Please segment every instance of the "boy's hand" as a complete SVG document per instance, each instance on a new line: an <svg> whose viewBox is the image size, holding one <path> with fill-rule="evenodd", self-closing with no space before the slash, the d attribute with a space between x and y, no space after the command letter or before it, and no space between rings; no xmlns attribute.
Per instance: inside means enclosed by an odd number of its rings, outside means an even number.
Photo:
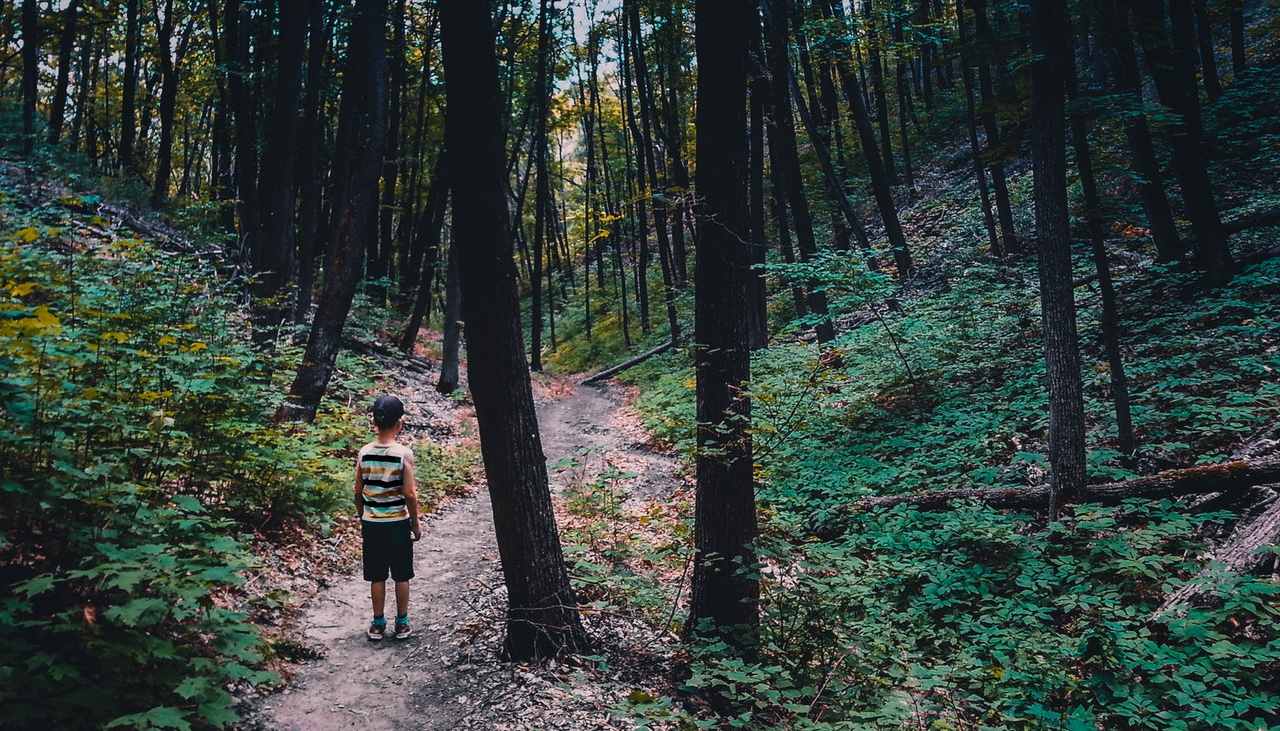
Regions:
<svg viewBox="0 0 1280 731"><path fill-rule="evenodd" d="M412 541L416 541L420 540L421 536L420 527L417 521L413 521L410 527Z"/></svg>

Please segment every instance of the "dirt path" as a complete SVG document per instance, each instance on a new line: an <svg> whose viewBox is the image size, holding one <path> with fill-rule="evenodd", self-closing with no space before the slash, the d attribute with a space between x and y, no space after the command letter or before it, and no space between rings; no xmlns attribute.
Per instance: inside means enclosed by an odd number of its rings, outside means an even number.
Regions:
<svg viewBox="0 0 1280 731"><path fill-rule="evenodd" d="M268 728L324 731L330 729L456 729L464 727L498 728L482 720L495 686L478 680L478 664L490 665L489 682L499 672L517 681L521 673L516 667L497 664L489 653L468 652L466 646L473 636L477 613L473 605L478 591L497 582L497 557L489 496L482 488L426 520L422 540L416 544L410 615L415 625L415 636L405 641L368 642L363 633L369 615L366 583L357 573L337 579L308 605L301 622L302 642L321 653L320 659L305 664L288 689L265 700L259 712ZM619 415L622 397L615 389L559 384L559 388L541 388L538 409L544 450L550 466L553 492L567 479L580 479L604 467L604 456L637 474L631 489L632 496L651 496L678 480L673 459L637 446L634 420ZM581 465L571 470L553 468L575 455ZM607 727L603 709L597 723L561 727Z"/></svg>

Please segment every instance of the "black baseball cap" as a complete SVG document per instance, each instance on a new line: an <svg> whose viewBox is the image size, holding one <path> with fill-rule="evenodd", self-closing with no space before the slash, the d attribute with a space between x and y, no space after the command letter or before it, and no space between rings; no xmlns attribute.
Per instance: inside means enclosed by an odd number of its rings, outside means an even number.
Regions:
<svg viewBox="0 0 1280 731"><path fill-rule="evenodd" d="M393 395L385 394L378 397L373 403L372 412L374 423L380 429L386 429L397 423L402 417L404 413L404 406L400 399Z"/></svg>

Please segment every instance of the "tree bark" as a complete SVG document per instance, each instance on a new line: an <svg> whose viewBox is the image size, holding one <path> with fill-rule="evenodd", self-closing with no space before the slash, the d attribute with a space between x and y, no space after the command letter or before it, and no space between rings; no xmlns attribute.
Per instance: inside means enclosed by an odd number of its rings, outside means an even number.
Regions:
<svg viewBox="0 0 1280 731"><path fill-rule="evenodd" d="M1135 452L1136 444L1131 415L1129 390L1120 347L1119 316L1117 309L1116 296L1106 252L1100 196L1094 175L1085 114L1079 107L1077 73L1072 55L1068 49L1067 61L1070 71L1067 87L1068 95L1076 102L1070 114L1071 135L1084 198L1092 251L1101 297L1101 330L1109 369L1111 393L1116 419L1119 448L1122 453L1130 456Z"/></svg>
<svg viewBox="0 0 1280 731"><path fill-rule="evenodd" d="M1212 36L1211 21L1206 0L1194 0L1194 8L1199 56L1203 82L1210 102L1214 102L1221 96L1223 91L1217 70L1216 55Z"/></svg>
<svg viewBox="0 0 1280 731"><path fill-rule="evenodd" d="M766 276L762 268L766 261L768 247L766 225L764 178L765 149L764 120L766 107L769 101L768 81L764 73L765 63L761 41L761 27L758 11L753 13L750 29L751 73L749 87L749 164L748 170L749 213L752 272L747 302L749 344L753 350L768 347L768 301Z"/></svg>
<svg viewBox="0 0 1280 731"><path fill-rule="evenodd" d="M309 0L309 8L306 88L301 137L298 150L297 176L301 184L298 217L299 242L296 296L294 308L294 323L304 323L310 309L315 279L324 174L321 158L321 145L323 138L321 116L324 93L329 81L325 66L328 49L330 27L324 18L324 0Z"/></svg>
<svg viewBox="0 0 1280 731"><path fill-rule="evenodd" d="M959 1L956 8L958 42L960 47L960 66L965 98L967 131L976 181L991 254L995 256L1001 255L1000 242L991 208L986 171L982 160L981 149L977 133L976 108L974 93L974 78L968 55L968 43L964 3Z"/></svg>
<svg viewBox="0 0 1280 731"><path fill-rule="evenodd" d="M1152 142L1145 114L1142 110L1142 87L1136 51L1128 23L1128 7L1114 0L1098 0L1097 6L1103 37L1112 50L1117 91L1130 95L1135 107L1125 120L1125 130L1134 168L1140 178L1138 187L1159 261L1175 261L1183 256L1185 249L1177 231Z"/></svg>
<svg viewBox="0 0 1280 731"><path fill-rule="evenodd" d="M697 382L697 438L695 516L695 549L689 619L686 625L690 638L707 634L719 637L745 655L753 656L758 642L760 589L753 544L757 537L750 424L750 350L746 316L741 304L749 293L750 249L742 245L749 235L747 196L748 152L743 134L724 134L725 130L743 130L746 125L748 54L755 12L750 0L696 0L696 48L698 57L696 183L698 190L695 347ZM778 85L787 77L774 77Z"/></svg>
<svg viewBox="0 0 1280 731"><path fill-rule="evenodd" d="M773 124L776 129L776 144L771 146L771 150L780 153L772 162L779 170L795 225L800 259L806 262L817 253L810 210L805 192L796 143L789 79L791 74L788 53L788 0L772 0L766 21L768 30L766 48L772 80ZM824 293L817 291L810 285L806 296L808 309L820 319L816 329L819 342L828 342L834 338L833 324L827 314L827 301Z"/></svg>
<svg viewBox="0 0 1280 731"><path fill-rule="evenodd" d="M534 106L535 129L531 143L531 152L535 165L535 210L532 258L532 270L530 278L530 351L529 366L531 370L537 372L542 370L541 358L543 322L543 284L544 254L550 193L546 155L549 83L547 78L550 37L548 26L548 14L554 11L554 1L539 0L537 66L533 93L536 99Z"/></svg>
<svg viewBox="0 0 1280 731"><path fill-rule="evenodd" d="M401 347L406 353L412 351L424 318L428 315L434 291L435 269L442 240L442 231L449 198L449 187L447 161L447 151L443 148L438 154L428 194L427 204L420 217L420 221L415 227L415 237L421 241L414 246L424 252L418 265L422 268L410 320L401 338Z"/></svg>
<svg viewBox="0 0 1280 731"><path fill-rule="evenodd" d="M979 61L979 86L981 99L980 116L986 135L988 164L990 169L1002 239L999 255L1009 255L1017 253L1020 248L1013 222L1012 211L1003 161L1004 151L1000 149L1001 137L998 120L995 113L996 103L991 72L992 57L1001 57L995 52L996 40L987 17L986 0L969 0L974 13L977 40L985 49Z"/></svg>
<svg viewBox="0 0 1280 731"><path fill-rule="evenodd" d="M1136 0L1132 5L1148 68L1155 82L1161 103L1180 118L1170 126L1174 168L1182 189L1184 202L1198 245L1198 264L1205 270L1208 283L1212 286L1225 285L1231 278L1234 266L1208 174L1201 121L1201 111L1189 54L1193 52L1191 10L1188 2L1180 0L1170 3L1173 33L1171 41L1165 30L1160 0Z"/></svg>
<svg viewBox="0 0 1280 731"><path fill-rule="evenodd" d="M385 134L385 90L386 0L357 0L351 25L343 83L334 169L334 232L324 288L314 319L303 358L286 400L277 413L277 419L312 421L332 375L343 329L360 276L366 237L377 234L367 226L371 209L377 205L376 186L381 168Z"/></svg>
<svg viewBox="0 0 1280 731"><path fill-rule="evenodd" d="M1233 83L1240 80L1247 71L1247 66L1244 36L1244 0L1230 0L1230 21L1231 51L1233 74Z"/></svg>
<svg viewBox="0 0 1280 731"><path fill-rule="evenodd" d="M1067 64L1070 60L1066 36L1062 31L1068 21L1063 5L1056 3L1037 3L1032 14L1032 75L1031 121L1037 249L1049 407L1050 516L1055 516L1059 501L1072 499L1083 487L1085 478L1084 416L1075 305L1073 297L1070 236L1067 202L1064 119Z"/></svg>
<svg viewBox="0 0 1280 731"><path fill-rule="evenodd" d="M897 173L892 150L891 133L885 89L884 76L876 18L874 16L874 0L864 0L864 27L867 41L871 80L874 92L877 120L880 132L881 152L883 156L883 168L886 180L892 185L897 183Z"/></svg>
<svg viewBox="0 0 1280 731"><path fill-rule="evenodd" d="M242 255L251 253L255 243L252 238L258 231L257 179L258 171L256 104L246 80L251 72L249 42L250 27L248 10L242 7L241 0L226 0L224 30L229 71L228 87L234 114L235 159L234 168L241 240L240 245Z"/></svg>
<svg viewBox="0 0 1280 731"><path fill-rule="evenodd" d="M53 101L50 113L48 141L52 144L56 144L60 141L63 127L70 75L70 68L78 24L79 0L70 0L63 14L63 26L60 39L58 59L58 69Z"/></svg>
<svg viewBox="0 0 1280 731"><path fill-rule="evenodd" d="M259 345L271 343L288 314L287 289L294 262L294 216L296 199L294 180L299 145L298 134L298 106L301 89L301 75L310 13L302 13L288 7L287 0L280 0L278 7L279 28L276 85L263 155L259 222L260 230L252 256L255 279L252 287L254 328L253 339Z"/></svg>
<svg viewBox="0 0 1280 731"><path fill-rule="evenodd" d="M467 151L471 164L453 166L449 173L454 194L454 227L456 240L468 242L458 253L463 315L467 334L468 380L475 405L500 557L508 593L506 653L514 661L525 661L586 648L587 642L566 572L550 498L545 458L540 441L520 327L504 169L503 118L492 22L487 3L453 2L440 5L447 96L446 145L451 151Z"/></svg>
<svg viewBox="0 0 1280 731"><path fill-rule="evenodd" d="M442 353L439 378L435 389L441 394L450 394L457 388L459 381L459 356L461 336L461 289L459 281L457 247L450 245L447 257L445 293L445 304L443 315Z"/></svg>
<svg viewBox="0 0 1280 731"><path fill-rule="evenodd" d="M22 16L21 20L22 38L22 60L23 72L22 83L23 105L22 117L23 121L23 155L30 156L34 149L36 105L38 90L38 67L40 38L39 13L36 0L22 0Z"/></svg>

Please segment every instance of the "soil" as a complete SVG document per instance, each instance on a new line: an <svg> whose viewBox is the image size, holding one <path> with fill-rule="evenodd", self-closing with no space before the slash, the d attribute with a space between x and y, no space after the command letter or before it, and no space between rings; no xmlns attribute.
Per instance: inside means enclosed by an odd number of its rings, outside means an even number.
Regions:
<svg viewBox="0 0 1280 731"><path fill-rule="evenodd" d="M639 684L635 678L599 677L572 665L530 667L501 663L497 658L505 599L502 591L489 496L482 484L468 496L458 498L424 521L422 538L414 547L415 577L411 583L410 615L415 635L405 640L368 641L364 635L369 616L368 585L358 573L358 553L350 556L350 574L336 577L303 608L294 636L315 659L298 666L286 689L263 700L252 714L254 727L322 731L332 729L589 728L629 728L609 708ZM620 386L582 386L566 380L537 376L535 388L543 447L550 469L553 495L572 480L592 479L608 466L627 471L628 502L640 503L667 499L684 484L674 457L651 450ZM635 643L648 650L657 673L663 658L647 635Z"/></svg>

